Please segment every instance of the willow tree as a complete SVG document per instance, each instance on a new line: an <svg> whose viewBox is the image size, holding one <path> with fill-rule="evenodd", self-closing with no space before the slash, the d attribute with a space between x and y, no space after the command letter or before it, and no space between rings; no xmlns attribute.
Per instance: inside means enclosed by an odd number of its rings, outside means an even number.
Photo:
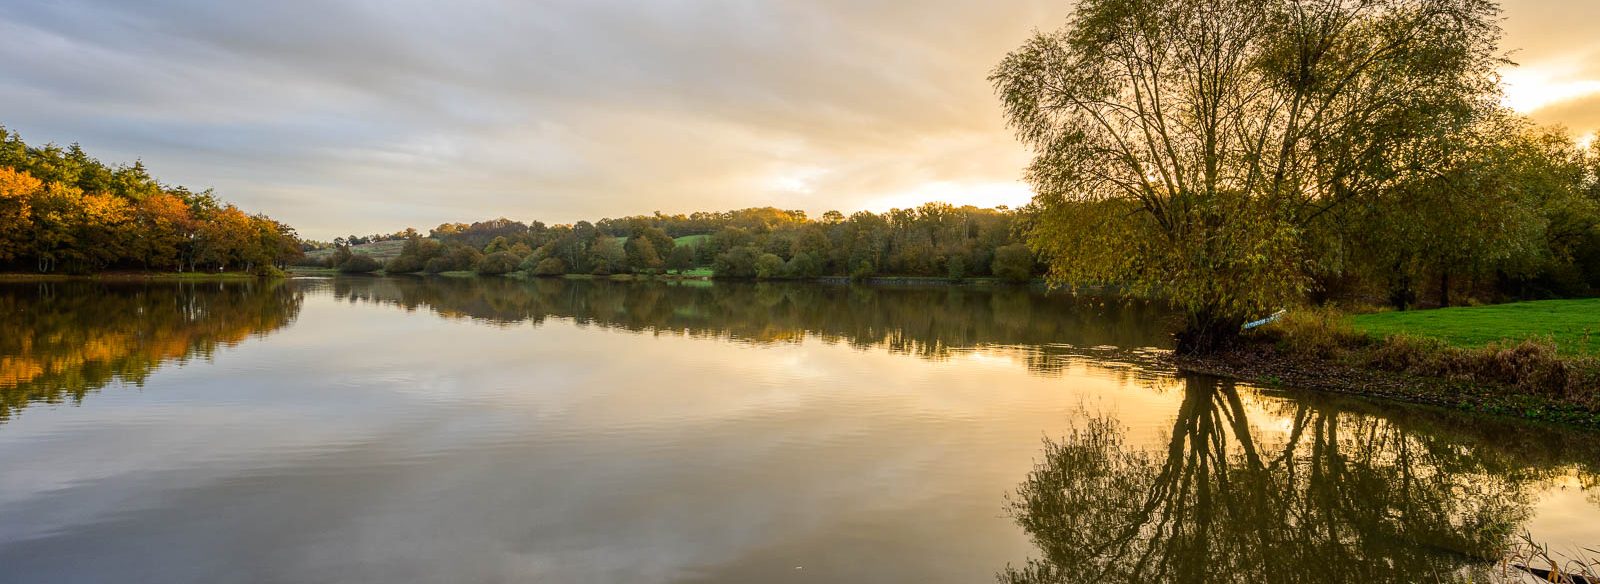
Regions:
<svg viewBox="0 0 1600 584"><path fill-rule="evenodd" d="M1179 351L1205 351L1234 338L1243 320L1301 299L1319 270L1337 269L1336 256L1307 228L1338 207L1370 199L1416 175L1426 175L1451 162L1442 147L1492 107L1497 85L1498 5L1491 0L1083 0L1063 30L1038 34L1005 58L991 75L1011 128L1036 152L1027 177L1035 187L1038 216L1029 241L1050 262L1050 278L1059 285L1114 284L1166 297L1187 311L1187 324L1179 336Z"/></svg>

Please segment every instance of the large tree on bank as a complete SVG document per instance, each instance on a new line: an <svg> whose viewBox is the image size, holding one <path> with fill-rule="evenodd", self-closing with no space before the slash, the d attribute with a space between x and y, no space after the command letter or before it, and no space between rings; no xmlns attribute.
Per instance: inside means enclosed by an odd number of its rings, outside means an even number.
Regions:
<svg viewBox="0 0 1600 584"><path fill-rule="evenodd" d="M1439 174L1457 162L1452 145L1497 113L1498 6L1493 0L1082 0L1063 30L1036 35L1004 59L991 75L1009 124L1037 156L1028 170L1038 214L1029 242L1049 262L1052 281L1063 285L1116 284L1169 298L1188 315L1177 347L1183 352L1206 351L1235 337L1242 321L1301 299L1320 271L1339 270L1340 244L1318 234L1317 223L1339 216L1339 208L1373 200L1410 181Z"/></svg>

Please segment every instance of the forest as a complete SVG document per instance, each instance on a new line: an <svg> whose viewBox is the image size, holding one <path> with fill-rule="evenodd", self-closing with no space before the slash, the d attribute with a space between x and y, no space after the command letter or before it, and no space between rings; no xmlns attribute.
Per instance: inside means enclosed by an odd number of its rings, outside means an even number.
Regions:
<svg viewBox="0 0 1600 584"><path fill-rule="evenodd" d="M928 203L913 209L896 209L883 213L857 212L847 217L839 211L829 211L814 220L803 211L765 208L669 215L660 213L553 226L535 220L530 224L504 218L468 224L442 224L424 236L414 229L392 235L354 236L333 241L332 253L309 255L306 263L348 272L429 273L472 271L485 276L521 272L534 276L649 274L709 269L708 276L736 279L807 279L830 277L916 276L945 278L990 277L1025 282L1039 273L1033 254L1021 241L1026 211ZM400 253L384 262L351 250L350 241L404 240Z"/></svg>
<svg viewBox="0 0 1600 584"><path fill-rule="evenodd" d="M142 163L108 165L88 155L76 144L63 148L53 144L29 147L18 134L0 126L0 271L85 274L118 269L160 271L238 271L270 275L302 257L301 243L294 229L263 214L253 214L218 199L210 190L195 192L184 187L165 185L150 175Z"/></svg>

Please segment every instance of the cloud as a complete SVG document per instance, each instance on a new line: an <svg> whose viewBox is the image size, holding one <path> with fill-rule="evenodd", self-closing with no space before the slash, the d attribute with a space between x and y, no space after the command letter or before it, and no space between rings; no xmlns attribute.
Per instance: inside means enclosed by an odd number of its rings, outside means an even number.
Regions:
<svg viewBox="0 0 1600 584"><path fill-rule="evenodd" d="M226 198L279 217L317 238L499 216L560 222L654 211L677 212L768 205L817 211L910 203L923 191L959 202L1020 203L1028 192L1016 184L1028 155L1005 128L985 75L1033 29L1061 25L1071 5L1060 0L930 1L848 0L470 0L443 2L354 0L221 3L198 0L62 0L0 3L0 121L34 141L78 142L109 161L141 158L164 180L196 187L214 186ZM1508 47L1527 45L1519 57L1530 67L1550 67L1574 47L1600 48L1573 25L1575 8L1553 0L1521 0L1507 4Z"/></svg>
<svg viewBox="0 0 1600 584"><path fill-rule="evenodd" d="M1582 135L1600 131L1600 91L1582 97L1555 103L1535 111L1529 116L1538 122L1548 124L1558 124L1566 127L1575 135Z"/></svg>
<svg viewBox="0 0 1600 584"><path fill-rule="evenodd" d="M1056 2L1017 0L986 6L950 0L920 3L832 1L719 2L558 0L534 3L487 0L454 3L284 2L240 5L174 0L143 2L83 0L0 6L0 101L10 126L31 140L78 141L110 160L142 158L163 178L177 183L217 187L225 197L285 219L314 237L497 216L562 221L654 211L687 211L772 204L791 208L851 210L928 183L981 184L1015 180L1026 157L1002 126L984 74L1031 27L1058 23L1068 8ZM783 187L798 173L807 176L804 190Z"/></svg>

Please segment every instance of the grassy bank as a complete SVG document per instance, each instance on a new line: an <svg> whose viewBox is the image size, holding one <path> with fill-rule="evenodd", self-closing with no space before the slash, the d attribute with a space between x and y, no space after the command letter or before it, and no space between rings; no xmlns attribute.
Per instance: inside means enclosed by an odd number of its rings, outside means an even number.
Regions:
<svg viewBox="0 0 1600 584"><path fill-rule="evenodd" d="M1482 348L1494 343L1512 343L1535 338L1547 338L1561 355L1593 355L1600 351L1600 339L1591 339L1600 327L1600 298L1592 299L1537 301L1497 305L1398 312L1385 312L1352 316L1351 323L1355 329L1379 337L1407 335L1437 339L1455 347L1466 348Z"/></svg>
<svg viewBox="0 0 1600 584"><path fill-rule="evenodd" d="M1372 396L1600 428L1600 358L1588 352L1586 330L1600 304L1579 300L1351 316L1332 310L1304 309L1292 312L1280 322L1249 333L1239 346L1215 355L1175 358L1180 368L1260 383Z"/></svg>

